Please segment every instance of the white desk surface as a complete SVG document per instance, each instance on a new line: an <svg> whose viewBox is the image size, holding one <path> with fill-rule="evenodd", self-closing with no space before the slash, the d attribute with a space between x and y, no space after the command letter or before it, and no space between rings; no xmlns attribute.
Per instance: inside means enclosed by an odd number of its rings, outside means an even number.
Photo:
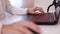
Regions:
<svg viewBox="0 0 60 34"><path fill-rule="evenodd" d="M60 19L59 17L59 21L57 25L39 25L39 26L41 30L41 34L60 34ZM16 17L13 17L12 21L13 19L13 21L16 20L14 19L19 20L20 17L16 19Z"/></svg>
<svg viewBox="0 0 60 34"><path fill-rule="evenodd" d="M39 26L41 30L41 34L60 34L60 19L59 17L59 21L57 25L39 25Z"/></svg>

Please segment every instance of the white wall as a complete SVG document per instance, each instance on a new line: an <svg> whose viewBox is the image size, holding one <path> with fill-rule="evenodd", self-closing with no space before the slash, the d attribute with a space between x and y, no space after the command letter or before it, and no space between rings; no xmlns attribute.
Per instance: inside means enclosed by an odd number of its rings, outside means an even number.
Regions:
<svg viewBox="0 0 60 34"><path fill-rule="evenodd" d="M29 8L30 8L34 6L34 0L23 0L23 4L22 7Z"/></svg>
<svg viewBox="0 0 60 34"><path fill-rule="evenodd" d="M0 20L1 20L5 18L5 15L4 14L6 13L4 11L2 11L2 9L0 10ZM0 7L1 8L1 7Z"/></svg>
<svg viewBox="0 0 60 34"><path fill-rule="evenodd" d="M1 3L0 4L0 20L4 19L5 17L4 13L5 15L5 13ZM0 2L1 2L1 1L0 0Z"/></svg>
<svg viewBox="0 0 60 34"><path fill-rule="evenodd" d="M29 8L34 6L34 0L10 0L12 5L16 7L20 7Z"/></svg>
<svg viewBox="0 0 60 34"><path fill-rule="evenodd" d="M9 0L11 4L12 5L16 7L21 7L23 2L21 1L23 0Z"/></svg>

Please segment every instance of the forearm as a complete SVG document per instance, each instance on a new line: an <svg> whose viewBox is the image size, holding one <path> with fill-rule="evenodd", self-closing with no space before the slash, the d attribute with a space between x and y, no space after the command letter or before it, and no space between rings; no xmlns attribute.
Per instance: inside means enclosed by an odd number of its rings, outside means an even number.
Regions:
<svg viewBox="0 0 60 34"><path fill-rule="evenodd" d="M11 5L9 1L7 1L6 10L7 12L14 15L25 14L27 13L27 8L18 8Z"/></svg>
<svg viewBox="0 0 60 34"><path fill-rule="evenodd" d="M14 7L10 12L14 15L26 14L27 12L27 8L16 8Z"/></svg>

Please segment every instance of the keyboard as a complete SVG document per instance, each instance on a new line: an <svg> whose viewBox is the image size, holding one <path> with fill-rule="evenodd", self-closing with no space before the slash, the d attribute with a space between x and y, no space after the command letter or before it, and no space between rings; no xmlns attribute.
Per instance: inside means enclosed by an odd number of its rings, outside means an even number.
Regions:
<svg viewBox="0 0 60 34"><path fill-rule="evenodd" d="M35 15L32 17L32 21L35 22L53 22L55 19L54 14L48 13L47 13L43 15Z"/></svg>

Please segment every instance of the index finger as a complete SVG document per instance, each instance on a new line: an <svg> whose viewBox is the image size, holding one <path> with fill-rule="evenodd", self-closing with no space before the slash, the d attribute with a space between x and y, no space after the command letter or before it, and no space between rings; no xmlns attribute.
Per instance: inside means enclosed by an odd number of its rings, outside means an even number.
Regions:
<svg viewBox="0 0 60 34"><path fill-rule="evenodd" d="M34 24L33 22L27 21L26 24L27 22L26 26L24 23L24 27L25 25L26 27L31 29L36 32L40 34L40 27L39 29L38 25Z"/></svg>
<svg viewBox="0 0 60 34"><path fill-rule="evenodd" d="M40 7L36 7L36 10L40 11L41 13L45 13L43 9L43 8Z"/></svg>

